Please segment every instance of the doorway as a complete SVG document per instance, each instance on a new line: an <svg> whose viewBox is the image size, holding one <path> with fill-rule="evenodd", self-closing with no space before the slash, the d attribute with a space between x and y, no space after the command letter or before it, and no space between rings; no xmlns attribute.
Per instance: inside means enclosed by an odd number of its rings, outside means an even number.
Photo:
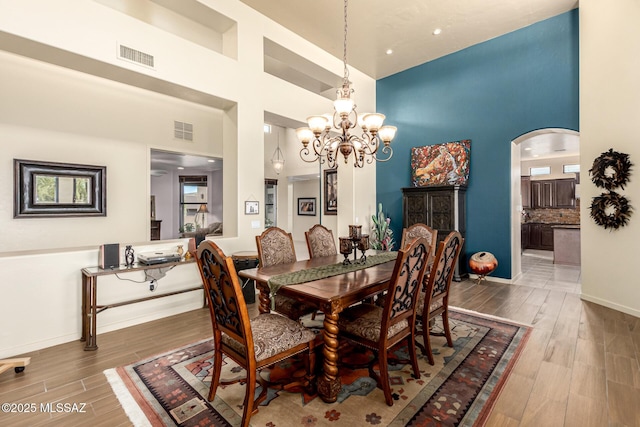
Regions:
<svg viewBox="0 0 640 427"><path fill-rule="evenodd" d="M511 141L511 257L512 263L511 280L513 284L522 276L523 266L522 258L526 240L529 234L524 233L526 227L523 223L534 223L549 229L551 224L562 223L579 222L580 193L579 189L580 173L568 166L579 165L579 133L570 129L546 128L524 134ZM521 182L523 176L540 184L555 184L556 179L563 184L565 180L575 179L574 209L552 203L544 206L527 204L529 197L540 197L535 195L528 195ZM540 175L531 176L531 169L539 169ZM552 193L546 192L544 198L552 201ZM553 249L547 248L547 256L553 256Z"/></svg>

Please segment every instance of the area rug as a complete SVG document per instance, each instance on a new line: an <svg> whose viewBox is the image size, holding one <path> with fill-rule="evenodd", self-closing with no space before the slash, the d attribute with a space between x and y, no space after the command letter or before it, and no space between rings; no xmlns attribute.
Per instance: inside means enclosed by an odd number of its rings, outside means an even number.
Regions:
<svg viewBox="0 0 640 427"><path fill-rule="evenodd" d="M454 348L447 347L445 336L433 336L431 341L436 364L432 367L418 349L421 379L413 378L410 365L404 363L408 356L406 345L393 349L389 364L394 406L386 406L382 392L368 375L367 368L358 369L352 366L370 359L372 354L365 350L345 351L339 366L342 386L337 402L328 405L315 395L308 395L303 390L286 392L269 391L269 396L251 420L251 425L272 427L315 426L483 426L501 389L527 340L530 328L510 321L452 308L449 315ZM213 342L206 339L129 365L105 371L106 376L133 424L137 426L233 426L240 425L245 386L240 384L219 387L213 403L206 400L210 384ZM273 380L303 373L302 365L295 361L284 361L261 374ZM236 377L243 370L232 361L224 358L222 378ZM442 326L436 323L434 330Z"/></svg>

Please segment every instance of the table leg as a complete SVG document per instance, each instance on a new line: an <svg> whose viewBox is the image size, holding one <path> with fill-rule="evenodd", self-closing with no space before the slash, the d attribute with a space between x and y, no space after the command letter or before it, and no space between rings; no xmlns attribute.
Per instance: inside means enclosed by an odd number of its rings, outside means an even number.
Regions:
<svg viewBox="0 0 640 427"><path fill-rule="evenodd" d="M270 291L268 284L256 281L256 286L259 290L259 313L263 314L266 313L270 313L271 306Z"/></svg>
<svg viewBox="0 0 640 427"><path fill-rule="evenodd" d="M87 308L86 318L88 323L86 341L84 350L87 351L97 350L97 337L96 339L97 331L97 277L89 277L87 288L89 304Z"/></svg>
<svg viewBox="0 0 640 427"><path fill-rule="evenodd" d="M87 299L88 297L88 292L87 290L89 277L82 273L82 296L81 319L81 324L82 328L80 341L85 341L87 336L88 328L88 319L87 317L88 313L87 309L88 303Z"/></svg>
<svg viewBox="0 0 640 427"><path fill-rule="evenodd" d="M322 400L328 403L332 403L337 400L337 396L341 389L340 379L338 375L338 368L337 364L338 358L338 324L339 314L325 314L323 326L324 345L323 350L324 359L323 364L323 372L318 379L318 392Z"/></svg>

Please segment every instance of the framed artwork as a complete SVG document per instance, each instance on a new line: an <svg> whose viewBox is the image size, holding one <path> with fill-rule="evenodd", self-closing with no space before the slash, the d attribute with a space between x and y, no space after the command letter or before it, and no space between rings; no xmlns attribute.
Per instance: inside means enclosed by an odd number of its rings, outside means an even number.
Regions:
<svg viewBox="0 0 640 427"><path fill-rule="evenodd" d="M469 177L470 155L470 146L471 140L462 140L421 147L415 147L411 149L411 163L412 183L414 187L434 186L443 185L462 185L467 184Z"/></svg>
<svg viewBox="0 0 640 427"><path fill-rule="evenodd" d="M257 201L245 201L245 215L255 215L259 214L259 202Z"/></svg>
<svg viewBox="0 0 640 427"><path fill-rule="evenodd" d="M302 215L315 216L316 214L316 198L298 198L298 215Z"/></svg>
<svg viewBox="0 0 640 427"><path fill-rule="evenodd" d="M337 169L328 169L324 171L324 211L325 215L337 215Z"/></svg>

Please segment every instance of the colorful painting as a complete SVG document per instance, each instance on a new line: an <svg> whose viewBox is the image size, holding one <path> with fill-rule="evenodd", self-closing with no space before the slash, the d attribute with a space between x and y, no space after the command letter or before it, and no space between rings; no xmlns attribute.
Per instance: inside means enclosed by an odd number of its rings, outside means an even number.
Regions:
<svg viewBox="0 0 640 427"><path fill-rule="evenodd" d="M463 185L467 183L469 178L470 152L470 146L471 140L462 140L427 146L411 148L411 158L412 182L414 187L418 187L444 185Z"/></svg>

